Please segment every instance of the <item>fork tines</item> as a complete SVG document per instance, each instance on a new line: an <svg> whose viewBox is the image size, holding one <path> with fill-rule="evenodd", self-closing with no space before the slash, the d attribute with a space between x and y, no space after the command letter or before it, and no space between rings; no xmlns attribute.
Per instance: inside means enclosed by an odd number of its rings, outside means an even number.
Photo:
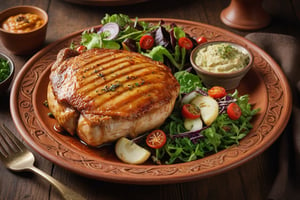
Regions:
<svg viewBox="0 0 300 200"><path fill-rule="evenodd" d="M15 135L3 124L1 124L0 129L0 153L5 157L7 157L11 151L16 152L22 151L22 148L21 148L23 145Z"/></svg>

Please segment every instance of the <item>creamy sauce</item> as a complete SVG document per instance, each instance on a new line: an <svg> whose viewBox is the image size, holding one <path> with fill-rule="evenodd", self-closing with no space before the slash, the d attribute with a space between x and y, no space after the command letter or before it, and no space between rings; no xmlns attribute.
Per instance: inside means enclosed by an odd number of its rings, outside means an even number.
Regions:
<svg viewBox="0 0 300 200"><path fill-rule="evenodd" d="M37 14L27 13L25 14L20 14L13 16L10 17L3 22L2 27L5 30L11 32L18 33L22 33L29 32L36 29L40 27L44 24L44 20L40 18Z"/></svg>
<svg viewBox="0 0 300 200"><path fill-rule="evenodd" d="M249 56L236 48L233 46L229 44L223 43L219 43L221 44L210 45L204 48L203 48L197 53L195 61L196 65L205 70L211 72L227 73L241 70L243 68L248 65L249 61Z"/></svg>

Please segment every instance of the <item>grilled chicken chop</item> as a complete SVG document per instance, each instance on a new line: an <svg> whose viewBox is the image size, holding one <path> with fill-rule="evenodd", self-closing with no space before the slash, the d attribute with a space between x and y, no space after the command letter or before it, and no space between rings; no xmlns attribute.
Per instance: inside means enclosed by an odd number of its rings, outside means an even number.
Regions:
<svg viewBox="0 0 300 200"><path fill-rule="evenodd" d="M68 49L64 49L59 52L56 60L51 69L50 80L47 95L49 108L60 125L71 134L76 134L87 144L93 146L98 146L107 142L114 141L123 136L135 137L144 132L159 127L171 113L179 91L179 84L172 74L169 68L161 63L155 61L140 54L127 51L104 49L92 49L80 54L76 51Z"/></svg>

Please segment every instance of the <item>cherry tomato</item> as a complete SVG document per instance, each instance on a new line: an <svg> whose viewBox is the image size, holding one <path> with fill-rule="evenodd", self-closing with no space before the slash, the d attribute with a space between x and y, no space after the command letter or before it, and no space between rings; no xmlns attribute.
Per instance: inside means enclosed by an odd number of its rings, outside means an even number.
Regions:
<svg viewBox="0 0 300 200"><path fill-rule="evenodd" d="M189 50L193 48L193 44L191 40L189 38L185 37L180 37L182 38L179 38L178 42L179 46L186 49L187 50Z"/></svg>
<svg viewBox="0 0 300 200"><path fill-rule="evenodd" d="M235 120L239 119L242 113L241 108L237 105L239 104L234 103L230 103L227 108L227 113L230 119Z"/></svg>
<svg viewBox="0 0 300 200"><path fill-rule="evenodd" d="M145 35L141 37L140 42L140 46L141 48L146 50L152 48L154 44L154 38L150 35Z"/></svg>
<svg viewBox="0 0 300 200"><path fill-rule="evenodd" d="M159 148L163 147L163 146L166 142L166 135L163 131L158 129L159 130L154 130L150 133L148 135L146 139L146 142L148 146L155 149L159 149Z"/></svg>
<svg viewBox="0 0 300 200"><path fill-rule="evenodd" d="M76 50L81 53L87 49L85 46L82 45L78 47L77 48Z"/></svg>
<svg viewBox="0 0 300 200"><path fill-rule="evenodd" d="M185 104L182 108L181 114L182 112L183 117L190 119L195 119L200 117L200 108L194 104Z"/></svg>
<svg viewBox="0 0 300 200"><path fill-rule="evenodd" d="M196 39L196 40L198 44L201 44L207 42L207 39L203 36L201 36Z"/></svg>
<svg viewBox="0 0 300 200"><path fill-rule="evenodd" d="M208 95L216 99L219 98L221 98L227 95L225 88L224 88L220 86L215 86L211 88L208 90Z"/></svg>

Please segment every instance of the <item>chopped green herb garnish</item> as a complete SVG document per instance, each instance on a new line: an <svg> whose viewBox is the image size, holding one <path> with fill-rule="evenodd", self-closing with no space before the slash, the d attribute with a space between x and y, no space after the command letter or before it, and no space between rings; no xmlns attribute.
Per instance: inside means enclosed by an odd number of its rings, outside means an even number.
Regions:
<svg viewBox="0 0 300 200"><path fill-rule="evenodd" d="M51 118L55 118L53 114L54 113L49 112L47 115Z"/></svg>
<svg viewBox="0 0 300 200"><path fill-rule="evenodd" d="M230 45L223 45L218 48L218 52L221 56L223 59L227 59L231 58L235 56L235 49Z"/></svg>
<svg viewBox="0 0 300 200"><path fill-rule="evenodd" d="M117 84L113 84L109 86L105 85L103 89L101 90L105 92L114 91L119 87L121 86L121 83L119 82L115 83Z"/></svg>
<svg viewBox="0 0 300 200"><path fill-rule="evenodd" d="M104 77L103 73L99 73L98 76L100 77Z"/></svg>
<svg viewBox="0 0 300 200"><path fill-rule="evenodd" d="M0 58L0 82L4 81L9 75L10 73L9 61L3 58Z"/></svg>
<svg viewBox="0 0 300 200"><path fill-rule="evenodd" d="M49 107L48 101L46 99L43 103L44 106Z"/></svg>

